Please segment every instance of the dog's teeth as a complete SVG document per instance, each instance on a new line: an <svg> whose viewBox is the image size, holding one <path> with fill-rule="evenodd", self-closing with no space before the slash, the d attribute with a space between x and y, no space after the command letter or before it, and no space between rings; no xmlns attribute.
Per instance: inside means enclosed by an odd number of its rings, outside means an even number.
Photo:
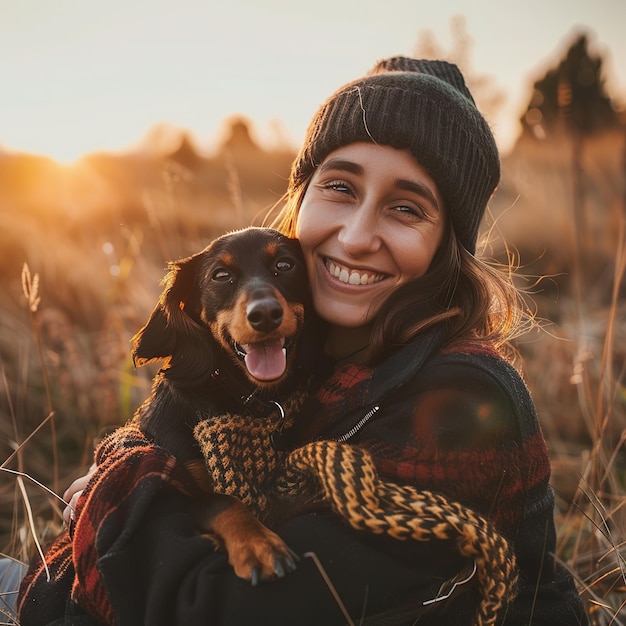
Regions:
<svg viewBox="0 0 626 626"><path fill-rule="evenodd" d="M237 343L233 343L233 345L235 352L241 359L245 358L246 355L249 349L245 346L241 345Z"/></svg>

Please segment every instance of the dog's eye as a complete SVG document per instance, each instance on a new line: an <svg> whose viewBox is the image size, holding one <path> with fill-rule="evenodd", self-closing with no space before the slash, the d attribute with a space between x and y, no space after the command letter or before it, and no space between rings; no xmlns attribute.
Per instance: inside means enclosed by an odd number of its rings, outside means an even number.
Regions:
<svg viewBox="0 0 626 626"><path fill-rule="evenodd" d="M275 265L275 269L279 272L286 272L290 270L294 267L294 261L287 257L278 259Z"/></svg>
<svg viewBox="0 0 626 626"><path fill-rule="evenodd" d="M214 271L211 276L212 280L220 282L226 282L232 280L232 276L230 272L223 268L219 268Z"/></svg>

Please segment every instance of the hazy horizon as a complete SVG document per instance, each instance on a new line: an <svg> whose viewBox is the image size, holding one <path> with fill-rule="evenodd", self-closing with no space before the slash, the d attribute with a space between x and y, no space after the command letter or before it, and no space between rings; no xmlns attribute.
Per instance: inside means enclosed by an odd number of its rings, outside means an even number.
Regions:
<svg viewBox="0 0 626 626"><path fill-rule="evenodd" d="M564 2L487 3L464 0L419 6L411 0L388 0L382 12L378 2L322 0L313 6L268 0L261 9L251 0L235 0L227 5L213 1L181 0L178 4L121 0L44 3L39 0L0 0L0 79L4 87L0 108L0 150L34 153L68 163L91 151L122 152L138 144L155 125L164 124L187 130L202 151L215 145L225 120L236 114L250 119L260 144L271 144L275 137L296 148L316 107L341 84L365 72L377 59L394 54L410 55L431 38L448 57L458 53L459 37L452 32L453 17L464 16L469 71L489 81L490 89L503 95L502 105L487 115L502 150L509 149L518 131L518 120L528 101L531 84L554 64L581 30L588 34L592 53L603 56L609 94L615 101L626 102L626 42L621 31L626 19L626 3L616 0Z"/></svg>

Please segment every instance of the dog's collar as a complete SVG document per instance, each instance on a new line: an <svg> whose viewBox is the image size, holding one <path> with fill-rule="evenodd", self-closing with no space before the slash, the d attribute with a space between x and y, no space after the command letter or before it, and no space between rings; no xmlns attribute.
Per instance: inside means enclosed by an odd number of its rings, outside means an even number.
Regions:
<svg viewBox="0 0 626 626"><path fill-rule="evenodd" d="M240 382L221 368L215 368L211 373L211 377L216 384L219 385L220 391L226 392L248 412L254 417L261 418L269 416L272 412L276 411L276 404L272 402L268 403L258 398L256 395L258 388L250 388Z"/></svg>

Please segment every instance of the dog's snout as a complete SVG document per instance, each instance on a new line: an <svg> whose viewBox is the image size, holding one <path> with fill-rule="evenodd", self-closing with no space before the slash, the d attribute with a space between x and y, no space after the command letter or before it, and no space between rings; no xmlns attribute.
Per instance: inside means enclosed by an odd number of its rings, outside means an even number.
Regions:
<svg viewBox="0 0 626 626"><path fill-rule="evenodd" d="M260 332L271 332L280 326L283 318L283 309L279 302L273 297L263 297L250 302L246 310L247 319L253 329Z"/></svg>

